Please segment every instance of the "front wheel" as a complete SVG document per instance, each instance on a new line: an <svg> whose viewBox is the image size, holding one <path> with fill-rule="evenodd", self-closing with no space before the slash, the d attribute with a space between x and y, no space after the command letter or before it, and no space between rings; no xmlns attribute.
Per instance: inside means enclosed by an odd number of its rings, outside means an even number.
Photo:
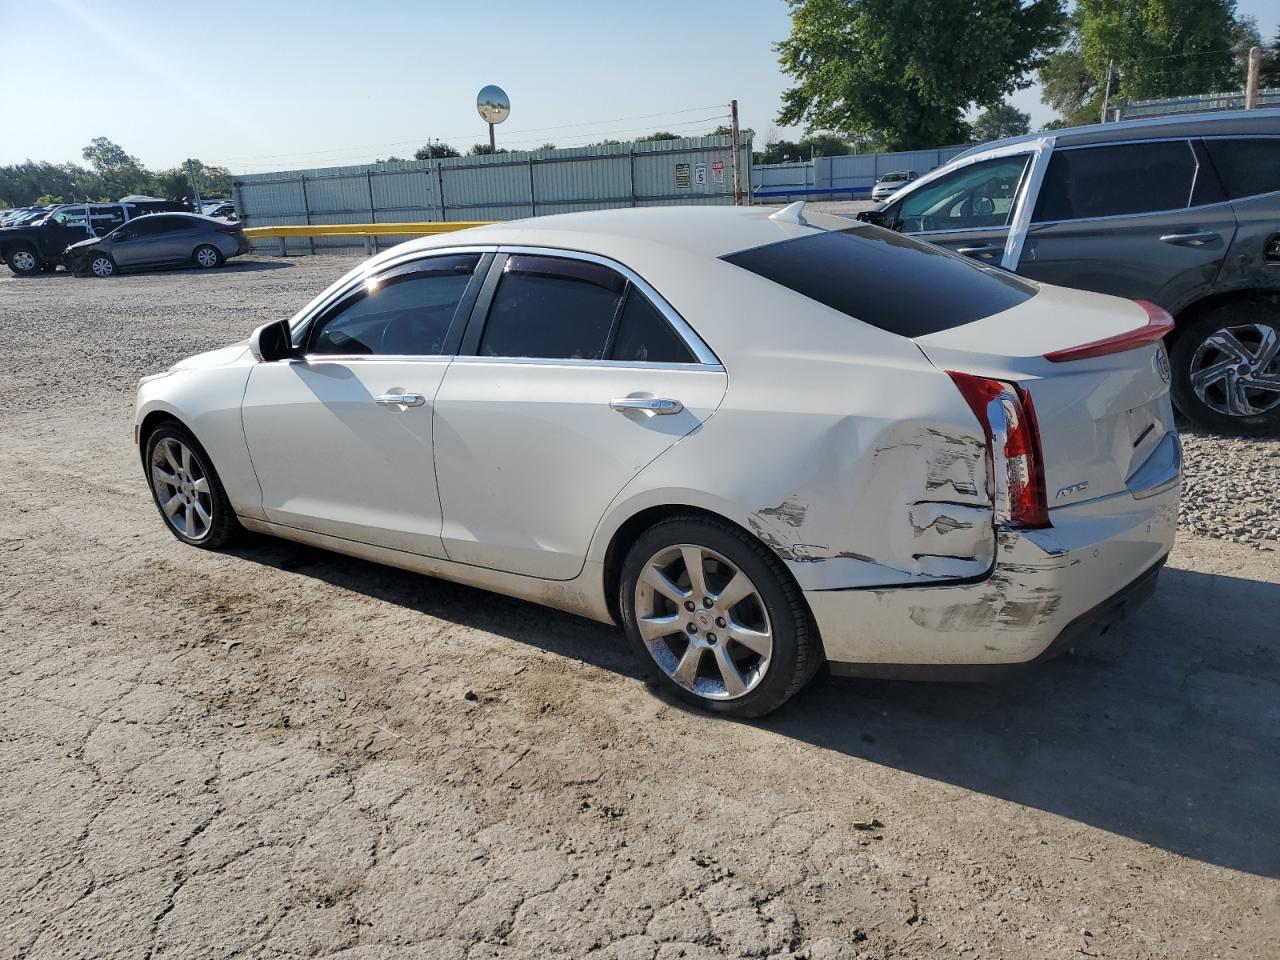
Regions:
<svg viewBox="0 0 1280 960"><path fill-rule="evenodd" d="M87 266L88 272L92 275L99 278L109 278L115 276L117 272L117 267L113 259L105 254L95 254L90 257Z"/></svg>
<svg viewBox="0 0 1280 960"><path fill-rule="evenodd" d="M218 549L232 541L240 528L224 489L207 453L191 433L177 422L166 422L154 430L146 439L145 460L148 482L156 504L170 531L183 543L207 549Z"/></svg>
<svg viewBox="0 0 1280 960"><path fill-rule="evenodd" d="M193 262L199 267L207 269L219 267L223 264L224 259L221 253L216 247L207 244L197 247L193 254Z"/></svg>
<svg viewBox="0 0 1280 960"><path fill-rule="evenodd" d="M661 521L642 535L628 553L622 571L619 601L625 630L639 654L658 668L659 682L675 696L717 713L746 718L762 716L779 707L806 684L823 662L822 645L800 590L776 556L750 534L724 521L688 516Z"/></svg>
<svg viewBox="0 0 1280 960"><path fill-rule="evenodd" d="M1280 304L1260 302L1225 304L1196 319L1180 332L1169 355L1173 369L1172 395L1178 410L1199 426L1219 432L1242 435L1257 435L1280 431Z"/></svg>
<svg viewBox="0 0 1280 960"><path fill-rule="evenodd" d="M23 277L36 275L41 272L41 261L33 250L26 248L20 248L11 252L6 259L8 265L13 273Z"/></svg>

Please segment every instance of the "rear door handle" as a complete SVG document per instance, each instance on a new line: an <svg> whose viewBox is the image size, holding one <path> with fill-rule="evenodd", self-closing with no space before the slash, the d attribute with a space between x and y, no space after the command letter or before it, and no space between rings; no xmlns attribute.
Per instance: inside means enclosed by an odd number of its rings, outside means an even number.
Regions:
<svg viewBox="0 0 1280 960"><path fill-rule="evenodd" d="M408 393L391 393L374 397L375 403L382 405L393 406L420 407L425 403L425 398L422 394Z"/></svg>
<svg viewBox="0 0 1280 960"><path fill-rule="evenodd" d="M609 406L615 411L620 412L639 411L650 417L660 415L672 415L680 413L685 408L679 400L660 398L626 397L611 400Z"/></svg>
<svg viewBox="0 0 1280 960"><path fill-rule="evenodd" d="M969 247L961 247L957 248L957 252L963 255L983 259L991 259L1003 252L1004 248L1004 244L990 244L986 245Z"/></svg>
<svg viewBox="0 0 1280 960"><path fill-rule="evenodd" d="M1187 246L1202 246L1220 239L1219 233L1211 231L1197 231L1193 232L1164 234L1159 238L1164 243Z"/></svg>

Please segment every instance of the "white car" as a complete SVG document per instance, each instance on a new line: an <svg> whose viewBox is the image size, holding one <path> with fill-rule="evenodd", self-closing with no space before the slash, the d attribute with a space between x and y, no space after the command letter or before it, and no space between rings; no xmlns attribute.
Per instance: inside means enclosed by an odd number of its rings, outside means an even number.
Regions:
<svg viewBox="0 0 1280 960"><path fill-rule="evenodd" d="M773 214L763 208L675 207L589 212L505 223L407 242L357 266L292 317L259 328L248 341L188 359L140 383L134 428L145 473L168 529L191 546L222 547L241 527L481 587L621 625L672 692L725 714L761 716L797 692L825 661L835 672L862 676L983 677L1046 655L1147 592L1173 543L1182 462L1168 397L1164 312L1126 300L1038 285L900 234L837 217L803 214L802 203Z"/></svg>
<svg viewBox="0 0 1280 960"><path fill-rule="evenodd" d="M898 171L889 173L878 179L873 187L871 197L873 201L883 201L893 196L901 189L917 179L919 175L913 171Z"/></svg>

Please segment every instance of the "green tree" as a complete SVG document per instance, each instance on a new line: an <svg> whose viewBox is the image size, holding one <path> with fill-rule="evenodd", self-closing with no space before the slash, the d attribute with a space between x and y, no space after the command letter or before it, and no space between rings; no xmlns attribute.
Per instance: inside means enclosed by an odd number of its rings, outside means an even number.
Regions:
<svg viewBox="0 0 1280 960"><path fill-rule="evenodd" d="M122 196L139 193L146 189L147 174L140 161L127 153L124 148L104 137L96 137L82 151L82 157L90 163L95 175L89 191L94 199L117 199Z"/></svg>
<svg viewBox="0 0 1280 960"><path fill-rule="evenodd" d="M1262 53L1262 61L1260 69L1260 87L1265 88L1280 88L1280 29L1277 29L1276 35L1269 44L1264 47Z"/></svg>
<svg viewBox="0 0 1280 960"><path fill-rule="evenodd" d="M636 137L634 142L657 142L680 139L677 134L667 131L657 131L647 135Z"/></svg>
<svg viewBox="0 0 1280 960"><path fill-rule="evenodd" d="M418 160L453 158L461 156L460 152L449 144L438 142L431 142L415 150L414 158Z"/></svg>
<svg viewBox="0 0 1280 960"><path fill-rule="evenodd" d="M1028 73L1041 65L1046 54L1060 43L1063 33L1062 0L820 0L789 0L792 20L791 36L776 45L782 67L798 84L784 92L779 124L803 123L847 137L877 137L891 150L929 147L968 139L963 113L972 103L992 103L1029 84Z"/></svg>
<svg viewBox="0 0 1280 960"><path fill-rule="evenodd" d="M500 147L495 151L486 143L475 143L467 152L467 156L476 156L496 154L505 154L510 152L509 149Z"/></svg>
<svg viewBox="0 0 1280 960"><path fill-rule="evenodd" d="M1112 63L1111 101L1154 99L1242 88L1244 78L1240 53L1257 39L1256 25L1249 18L1237 17L1235 0L1077 0L1066 40L1040 70L1044 102L1057 110L1068 124L1098 122L1108 64Z"/></svg>
<svg viewBox="0 0 1280 960"><path fill-rule="evenodd" d="M972 134L976 141L983 142L1011 137L1020 136L1029 132L1031 119L1029 114L1018 110L1006 101L988 108L973 121Z"/></svg>

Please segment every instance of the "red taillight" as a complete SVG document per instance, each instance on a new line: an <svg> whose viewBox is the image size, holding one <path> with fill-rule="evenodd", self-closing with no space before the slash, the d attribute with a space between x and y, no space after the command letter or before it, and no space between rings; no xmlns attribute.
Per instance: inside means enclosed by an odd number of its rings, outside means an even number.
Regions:
<svg viewBox="0 0 1280 960"><path fill-rule="evenodd" d="M1025 529L1050 527L1038 427L1031 397L1015 384L955 371L947 371L982 426L991 453L997 523Z"/></svg>
<svg viewBox="0 0 1280 960"><path fill-rule="evenodd" d="M242 233L242 228L237 226L235 227L228 227L216 228L215 232L222 234L235 235Z"/></svg>
<svg viewBox="0 0 1280 960"><path fill-rule="evenodd" d="M1174 329L1174 321L1170 314L1157 305L1145 300L1135 300L1147 312L1148 324L1118 335L1077 346L1044 354L1045 359L1054 362L1064 362L1084 359L1122 352L1140 347L1160 340Z"/></svg>

